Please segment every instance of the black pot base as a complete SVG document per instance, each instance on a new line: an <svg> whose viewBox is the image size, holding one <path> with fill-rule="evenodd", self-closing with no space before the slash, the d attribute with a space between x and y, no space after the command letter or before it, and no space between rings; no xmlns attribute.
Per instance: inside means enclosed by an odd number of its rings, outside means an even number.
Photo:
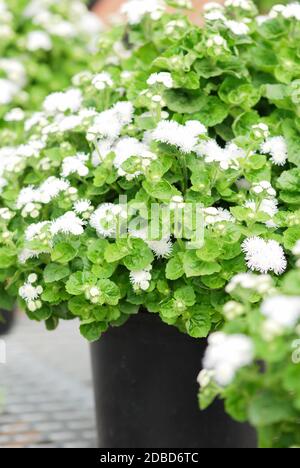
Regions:
<svg viewBox="0 0 300 468"><path fill-rule="evenodd" d="M163 324L157 315L146 313L139 313L120 328L112 328L97 342L92 344L92 361L94 377L99 441L99 448L256 448L256 438L254 430L247 425L236 423L225 414L222 402L218 401L205 411L199 411L197 399L198 385L196 381L206 344L206 340L195 340L179 332L176 328Z"/></svg>

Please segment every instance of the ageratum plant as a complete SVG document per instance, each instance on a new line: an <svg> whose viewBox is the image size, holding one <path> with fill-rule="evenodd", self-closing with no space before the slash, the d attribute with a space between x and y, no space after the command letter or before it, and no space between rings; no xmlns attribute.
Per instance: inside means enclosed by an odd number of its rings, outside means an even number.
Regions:
<svg viewBox="0 0 300 468"><path fill-rule="evenodd" d="M85 2L78 0L70 2L66 0L59 1L51 0L0 0L0 121L1 127L7 127L9 122L21 121L24 117L24 110L34 110L39 106L46 95L53 91L62 89L70 84L70 78L87 64L87 57L95 47L101 27L100 22L96 16L87 11Z"/></svg>
<svg viewBox="0 0 300 468"><path fill-rule="evenodd" d="M257 17L256 7L249 0L227 0L224 7L209 3L205 8L205 26L199 27L190 23L179 7L189 6L187 1L131 0L122 7L129 23L114 28L102 39L97 58L97 67L75 75L72 89L50 95L45 99L42 110L25 121L25 146L1 149L0 161L1 211L1 298L9 303L17 297L31 319L44 321L49 329L55 328L60 319L80 318L80 331L88 340L97 340L109 327L122 325L131 315L146 310L196 339L202 338L213 332L199 379L202 386L200 403L204 408L219 394L226 399L227 411L238 420L248 420L258 428L261 446L294 446L300 443L299 420L299 369L292 354L299 327L299 268L300 208L299 67L300 5L275 6L265 18ZM166 3L179 8L174 14L164 12ZM147 229L155 217L155 235ZM169 212L170 222L167 227L162 212ZM153 208L161 208L158 218ZM188 213L182 222L181 212Z"/></svg>

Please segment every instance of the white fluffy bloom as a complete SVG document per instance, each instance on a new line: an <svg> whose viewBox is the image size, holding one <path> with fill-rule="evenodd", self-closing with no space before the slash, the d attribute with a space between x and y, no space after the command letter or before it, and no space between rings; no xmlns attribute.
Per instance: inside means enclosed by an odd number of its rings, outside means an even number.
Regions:
<svg viewBox="0 0 300 468"><path fill-rule="evenodd" d="M94 76L94 77L92 80L92 85L98 90L103 90L108 87L113 87L114 84L112 78L110 74L106 72L102 72Z"/></svg>
<svg viewBox="0 0 300 468"><path fill-rule="evenodd" d="M228 29L234 34L239 36L240 35L247 35L250 31L248 25L243 22L241 22L233 20L225 20L224 24L225 24Z"/></svg>
<svg viewBox="0 0 300 468"><path fill-rule="evenodd" d="M19 92L19 88L16 84L9 80L1 78L0 81L0 105L5 105L10 104L18 93Z"/></svg>
<svg viewBox="0 0 300 468"><path fill-rule="evenodd" d="M25 238L27 241L31 241L37 238L40 238L41 234L46 232L47 227L51 226L50 225L50 221L42 221L44 222L34 223L29 225L26 229L25 234Z"/></svg>
<svg viewBox="0 0 300 468"><path fill-rule="evenodd" d="M152 134L152 138L157 141L176 146L180 150L184 153L188 153L193 151L198 141L199 135L205 134L207 131L204 125L197 121L189 121L184 124L186 125L181 125L175 121L166 120L162 120L155 129Z"/></svg>
<svg viewBox="0 0 300 468"><path fill-rule="evenodd" d="M265 294L272 290L273 286L273 282L270 275L259 275L248 272L249 273L241 273L234 276L226 286L226 292L230 294L237 288L240 287L244 289L248 289L256 291L260 294Z"/></svg>
<svg viewBox="0 0 300 468"><path fill-rule="evenodd" d="M239 369L252 363L254 358L254 349L253 344L250 338L242 334L228 335L221 332L211 334L208 340L208 347L204 356L203 367L209 371L213 371L214 380L221 386L227 386L232 382L236 374Z"/></svg>
<svg viewBox="0 0 300 468"><path fill-rule="evenodd" d="M58 129L61 132L67 132L72 130L76 128L82 124L82 118L78 115L72 115L68 116L65 116L57 121Z"/></svg>
<svg viewBox="0 0 300 468"><path fill-rule="evenodd" d="M91 205L91 201L86 199L81 199L77 201L76 201L74 205L74 212L79 215L83 215L87 213L89 213L93 211L93 207Z"/></svg>
<svg viewBox="0 0 300 468"><path fill-rule="evenodd" d="M245 240L242 245L242 249L246 255L246 261L248 266L251 270L258 271L265 274L270 271L272 271L278 275L283 273L287 266L287 262L284 251L280 244L274 240L265 240L260 237L252 237Z"/></svg>
<svg viewBox="0 0 300 468"><path fill-rule="evenodd" d="M14 215L13 214L8 208L0 208L0 219L3 219L4 221L8 221L12 219Z"/></svg>
<svg viewBox="0 0 300 468"><path fill-rule="evenodd" d="M118 169L118 176L125 176L129 180L130 180L143 173L145 169L150 163L152 160L156 159L156 155L149 150L148 146L143 143L132 137L124 137L119 140L113 148L115 154L115 158L113 163L115 168ZM132 173L128 173L123 169L122 165L131 157L135 157L139 159L138 160L136 170Z"/></svg>
<svg viewBox="0 0 300 468"><path fill-rule="evenodd" d="M107 237L111 237L117 234L118 227L127 219L127 212L125 208L120 205L116 205L111 203L104 203L97 208L92 215L90 220L90 224L97 232L100 236Z"/></svg>
<svg viewBox="0 0 300 468"><path fill-rule="evenodd" d="M166 239L157 240L153 240L147 241L147 244L153 252L157 258L167 258L171 255L173 247L172 243L170 239L166 238Z"/></svg>
<svg viewBox="0 0 300 468"><path fill-rule="evenodd" d="M233 217L229 211L225 209L221 208L210 207L208 208L204 208L203 210L205 225L211 225L222 222L233 222L235 221Z"/></svg>
<svg viewBox="0 0 300 468"><path fill-rule="evenodd" d="M300 256L300 240L298 240L295 245L292 251L295 256Z"/></svg>
<svg viewBox="0 0 300 468"><path fill-rule="evenodd" d="M40 31L36 30L29 33L27 37L27 47L29 51L34 51L41 50L50 51L52 48L52 42L50 36L44 31Z"/></svg>
<svg viewBox="0 0 300 468"><path fill-rule="evenodd" d="M274 18L278 16L280 14L284 17L288 19L293 18L299 21L300 21L300 5L298 2L294 2L287 5L276 5L271 9L270 14L269 13L270 18Z"/></svg>
<svg viewBox="0 0 300 468"><path fill-rule="evenodd" d="M225 4L224 2L225 7L229 7L240 8L246 11L250 11L253 9L253 5L252 1L246 0L225 0Z"/></svg>
<svg viewBox="0 0 300 468"><path fill-rule="evenodd" d="M40 297L43 292L43 286L34 284L37 282L38 279L37 274L33 273L28 276L27 280L19 289L19 295L24 301L25 299L28 309L32 312L34 312L42 307L42 303Z"/></svg>
<svg viewBox="0 0 300 468"><path fill-rule="evenodd" d="M100 138L108 139L113 141L118 138L120 134L123 127L130 124L132 120L134 111L133 105L129 102L118 102L110 109L101 113L96 115L91 126L88 129L87 136L88 140L94 141Z"/></svg>
<svg viewBox="0 0 300 468"><path fill-rule="evenodd" d="M89 170L85 163L89 160L89 156L83 153L79 153L75 156L71 156L64 158L64 159L62 163L62 168L61 173L62 177L67 177L71 175L72 174L76 174L81 177L84 177L88 175L89 171Z"/></svg>
<svg viewBox="0 0 300 468"><path fill-rule="evenodd" d="M288 328L294 327L300 319L300 296L291 296L277 295L267 298L262 304L261 309L262 313L269 321L274 322L279 326L279 329Z"/></svg>
<svg viewBox="0 0 300 468"><path fill-rule="evenodd" d="M7 122L19 122L23 120L24 120L25 114L25 112L20 108L15 108L13 109L12 109L5 115L4 120Z"/></svg>
<svg viewBox="0 0 300 468"><path fill-rule="evenodd" d="M25 86L27 78L26 70L23 64L19 61L15 59L11 58L0 58L0 67L5 73L8 80L12 82L17 88L19 90Z"/></svg>
<svg viewBox="0 0 300 468"><path fill-rule="evenodd" d="M240 148L234 143L231 142L227 144L225 148L221 148L216 141L212 139L202 143L196 148L196 152L200 157L204 157L205 161L208 163L216 162L219 163L221 169L226 170L230 168L235 169L239 169L239 161L245 158L246 154L244 150Z"/></svg>
<svg viewBox="0 0 300 468"><path fill-rule="evenodd" d="M144 291L146 291L150 286L151 278L151 274L150 272L152 267L150 265L148 268L141 270L135 271L131 271L130 273L130 277L131 285L132 283L134 289L140 289Z"/></svg>
<svg viewBox="0 0 300 468"><path fill-rule="evenodd" d="M76 215L73 211L69 211L60 217L55 220L51 223L50 231L53 236L60 233L65 234L71 234L77 236L83 234L84 230L83 228L84 222L78 217Z"/></svg>
<svg viewBox="0 0 300 468"><path fill-rule="evenodd" d="M26 205L30 203L41 203L45 204L49 203L52 199L56 197L62 192L66 191L70 186L69 182L62 179L59 179L53 176L51 176L42 183L41 186L36 188L32 186L24 187L20 192L17 200L16 205L18 209L22 209Z"/></svg>
<svg viewBox="0 0 300 468"><path fill-rule="evenodd" d="M271 137L266 140L261 146L261 152L265 154L271 154L271 158L272 162L276 165L283 166L287 162L288 156L288 152L287 145L285 139L281 136L274 136L276 137Z"/></svg>
<svg viewBox="0 0 300 468"><path fill-rule="evenodd" d="M166 72L162 72L158 73L155 73L151 74L147 81L147 84L151 86L155 85L156 84L161 84L167 88L172 88L173 86L173 81L172 76L170 73Z"/></svg>
<svg viewBox="0 0 300 468"><path fill-rule="evenodd" d="M121 12L125 14L130 24L136 24L140 23L143 18L148 13L154 21L160 18L165 9L165 4L164 0L128 0L122 7Z"/></svg>
<svg viewBox="0 0 300 468"><path fill-rule="evenodd" d="M78 89L70 89L65 92L59 92L53 93L46 97L45 102L44 100L43 107L45 112L51 115L55 115L58 111L63 113L69 111L75 113L80 109L82 102L82 92Z"/></svg>
<svg viewBox="0 0 300 468"><path fill-rule="evenodd" d="M264 180L253 184L251 190L254 194L259 195L265 194L271 197L275 197L276 195L276 191L268 181Z"/></svg>
<svg viewBox="0 0 300 468"><path fill-rule="evenodd" d="M257 204L254 200L250 200L246 201L244 206L249 209L250 209L254 212L263 212L269 215L271 219L266 221L265 223L268 227L272 228L277 226L276 225L272 219L278 212L278 201L275 199L270 198L272 199L264 199L259 203Z"/></svg>

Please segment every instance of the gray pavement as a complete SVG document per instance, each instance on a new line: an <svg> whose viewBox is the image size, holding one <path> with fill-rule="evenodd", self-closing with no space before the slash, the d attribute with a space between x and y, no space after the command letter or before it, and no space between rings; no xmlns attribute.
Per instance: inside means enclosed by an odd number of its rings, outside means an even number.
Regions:
<svg viewBox="0 0 300 468"><path fill-rule="evenodd" d="M96 437L89 351L88 343L79 335L77 322L62 322L57 330L51 333L45 330L43 324L30 322L24 315L19 313L17 323L10 334L0 338L6 342L6 364L0 364L0 448L90 448L96 446Z"/></svg>

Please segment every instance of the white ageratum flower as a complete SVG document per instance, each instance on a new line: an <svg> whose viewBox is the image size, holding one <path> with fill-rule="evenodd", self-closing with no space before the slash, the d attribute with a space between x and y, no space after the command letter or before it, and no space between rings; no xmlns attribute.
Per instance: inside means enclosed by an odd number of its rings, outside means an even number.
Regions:
<svg viewBox="0 0 300 468"><path fill-rule="evenodd" d="M194 120L185 122L185 125L181 125L175 121L166 120L162 120L155 129L152 134L152 138L156 141L168 144L175 146L184 153L188 153L194 151L196 145L198 141L198 136L205 134L207 130L204 125L199 122Z"/></svg>
<svg viewBox="0 0 300 468"><path fill-rule="evenodd" d="M25 112L20 108L13 108L15 109L11 109L4 117L4 120L7 122L19 122L25 119Z"/></svg>
<svg viewBox="0 0 300 468"><path fill-rule="evenodd" d="M275 197L276 195L276 191L268 181L264 180L253 184L251 190L255 195L263 195L271 197Z"/></svg>
<svg viewBox="0 0 300 468"><path fill-rule="evenodd" d="M19 90L24 87L27 81L27 77L26 70L23 64L19 61L15 59L11 58L0 58L0 70L4 71L8 80L14 84L17 88Z"/></svg>
<svg viewBox="0 0 300 468"><path fill-rule="evenodd" d="M162 72L158 73L155 73L151 74L147 81L148 86L152 86L156 84L160 84L167 88L172 88L173 86L173 81L172 76L170 73L166 72Z"/></svg>
<svg viewBox="0 0 300 468"><path fill-rule="evenodd" d="M203 208L204 219L205 223L206 226L224 222L235 222L234 218L228 210L222 208L210 207L208 208Z"/></svg>
<svg viewBox="0 0 300 468"><path fill-rule="evenodd" d="M129 277L130 277L130 281L132 285L135 290L140 290L145 291L150 288L151 276L151 272L152 266L150 265L149 267L142 270L135 271L131 271Z"/></svg>
<svg viewBox="0 0 300 468"><path fill-rule="evenodd" d="M94 208L91 204L91 201L86 199L81 199L77 201L76 201L74 205L74 211L77 215L81 215L84 219L89 219L91 215L94 210Z"/></svg>
<svg viewBox="0 0 300 468"><path fill-rule="evenodd" d="M214 34L207 39L206 43L206 47L213 50L214 54L217 55L221 55L224 51L228 49L228 45L226 39L225 39L219 34Z"/></svg>
<svg viewBox="0 0 300 468"><path fill-rule="evenodd" d="M82 125L82 117L78 115L63 116L61 119L61 114L59 120L59 121L56 122L57 124L58 131L63 133L66 132L73 130L81 125Z"/></svg>
<svg viewBox="0 0 300 468"><path fill-rule="evenodd" d="M150 165L151 161L156 159L156 155L150 151L147 145L132 137L124 137L119 140L113 148L115 154L115 158L113 163L115 168L118 169L118 176L125 176L127 180L131 180L144 172L145 169ZM128 173L123 167L123 165L126 161L134 156L136 159L133 172Z"/></svg>
<svg viewBox="0 0 300 468"><path fill-rule="evenodd" d="M243 289L252 290L261 294L266 294L272 291L274 286L272 278L270 275L259 275L248 272L249 273L243 273L235 275L226 286L226 292L230 294L235 291L239 287Z"/></svg>
<svg viewBox="0 0 300 468"><path fill-rule="evenodd" d="M61 233L66 235L71 234L77 236L83 234L84 230L83 226L85 225L84 221L77 216L73 211L69 211L52 222L50 227L50 231L53 236Z"/></svg>
<svg viewBox="0 0 300 468"><path fill-rule="evenodd" d="M151 240L147 241L147 244L153 252L157 258L166 258L170 257L171 254L173 249L173 245L170 239L171 238L163 238L165 239L157 240Z"/></svg>
<svg viewBox="0 0 300 468"><path fill-rule="evenodd" d="M123 206L110 203L104 203L97 208L92 215L90 220L90 224L97 232L99 236L107 237L111 237L117 234L118 230L122 224L127 218L127 210Z"/></svg>
<svg viewBox="0 0 300 468"><path fill-rule="evenodd" d="M6 79L0 78L0 105L6 105L11 103L15 97L19 92L19 88L16 84L11 81Z"/></svg>
<svg viewBox="0 0 300 468"><path fill-rule="evenodd" d="M287 5L283 5L279 4L280 5L275 5L271 10L269 14L270 18L276 18L280 13L283 17L288 19L293 18L299 21L300 21L300 5L298 2L294 2Z"/></svg>
<svg viewBox="0 0 300 468"><path fill-rule="evenodd" d="M63 113L68 111L73 113L78 112L81 106L82 102L82 92L78 89L70 89L65 92L59 92L53 93L47 96L43 104L43 108L47 114L54 115L58 112L62 112Z"/></svg>
<svg viewBox="0 0 300 468"><path fill-rule="evenodd" d="M215 140L211 139L211 140L206 141L197 146L196 152L199 157L204 157L205 162L210 163L217 162L222 170L233 169L239 169L240 164L240 160L244 159L246 155L245 151L234 143L231 142L226 145L225 148L221 148Z"/></svg>
<svg viewBox="0 0 300 468"><path fill-rule="evenodd" d="M250 338L242 334L228 335L222 332L212 333L208 339L208 346L203 361L203 365L206 370L213 372L213 377L217 384L224 387L230 384L233 380L238 370L245 366L249 365L253 362L254 356L254 347Z"/></svg>
<svg viewBox="0 0 300 468"><path fill-rule="evenodd" d="M26 241L30 241L39 239L40 240L45 240L47 236L47 231L50 226L51 222L49 221L44 221L37 223L33 223L28 226L25 231L25 237Z"/></svg>
<svg viewBox="0 0 300 468"><path fill-rule="evenodd" d="M50 51L52 48L52 41L49 35L44 31L37 30L29 33L27 37L27 49L30 51L34 51L41 50Z"/></svg>
<svg viewBox="0 0 300 468"><path fill-rule="evenodd" d="M20 287L19 291L19 295L22 299L26 301L28 309L32 312L34 312L42 307L42 303L40 297L43 292L43 287L39 285L35 285L38 279L37 275L33 273L29 275L26 282Z"/></svg>
<svg viewBox="0 0 300 468"><path fill-rule="evenodd" d="M97 74L93 77L92 81L92 85L98 90L104 90L104 89L113 87L114 83L110 74L106 72L102 72L102 73Z"/></svg>
<svg viewBox="0 0 300 468"><path fill-rule="evenodd" d="M261 152L265 154L271 154L271 161L276 165L283 166L287 162L288 156L288 151L286 142L283 136L276 136L275 137L271 137L266 140L261 146Z"/></svg>
<svg viewBox="0 0 300 468"><path fill-rule="evenodd" d="M5 221L9 221L14 217L14 213L7 208L0 208L0 219L4 220Z"/></svg>
<svg viewBox="0 0 300 468"><path fill-rule="evenodd" d="M246 261L249 268L254 271L258 271L265 274L271 271L278 275L283 273L286 270L287 262L284 251L280 244L274 240L265 240L257 236L255 237L247 238L242 245L242 249L246 256Z"/></svg>
<svg viewBox="0 0 300 468"><path fill-rule="evenodd" d="M295 256L300 256L300 240L298 240L295 245L292 251Z"/></svg>
<svg viewBox="0 0 300 468"><path fill-rule="evenodd" d="M263 333L271 338L275 335L280 334L286 329L292 328L296 325L300 318L300 296L293 296L277 295L268 298L261 304L261 311L266 319L263 329Z"/></svg>
<svg viewBox="0 0 300 468"><path fill-rule="evenodd" d="M247 200L244 205L246 208L251 209L254 213L263 212L270 216L271 219L265 222L266 225L271 228L276 227L276 222L275 224L273 220L274 216L279 212L278 205L278 201L275 199L269 198L271 199L264 199L260 202L257 203L255 200Z"/></svg>
<svg viewBox="0 0 300 468"><path fill-rule="evenodd" d="M118 102L110 109L101 113L96 115L93 120L92 125L88 128L87 135L87 139L90 141L96 141L101 138L108 139L112 141L112 142L118 138L124 126L129 125L133 119L134 109L133 105L129 102Z"/></svg>
<svg viewBox="0 0 300 468"><path fill-rule="evenodd" d="M158 20L162 15L165 10L166 6L164 0L127 0L127 2L122 6L121 11L124 15L125 14L130 24L136 24L140 23L144 16L149 14L152 20Z"/></svg>
<svg viewBox="0 0 300 468"><path fill-rule="evenodd" d="M238 36L243 35L247 35L250 31L248 25L243 22L239 21L231 20L227 20L225 19L224 23L227 28L234 34Z"/></svg>
<svg viewBox="0 0 300 468"><path fill-rule="evenodd" d="M246 11L252 11L253 9L253 2L249 0L225 0L224 4L226 8L227 7L239 8Z"/></svg>
<svg viewBox="0 0 300 468"><path fill-rule="evenodd" d="M268 138L270 133L268 125L262 122L259 123L254 125L252 125L252 130L255 137L255 138L262 139L260 138L266 139Z"/></svg>
<svg viewBox="0 0 300 468"><path fill-rule="evenodd" d="M89 156L83 153L79 153L75 156L69 156L63 159L62 165L61 176L63 177L67 177L71 175L72 174L76 174L81 177L85 177L89 174L89 170L85 163L89 160Z"/></svg>
<svg viewBox="0 0 300 468"><path fill-rule="evenodd" d="M202 389L209 386L209 384L213 381L215 373L212 371L206 369L202 369L198 375L197 380L198 383Z"/></svg>

